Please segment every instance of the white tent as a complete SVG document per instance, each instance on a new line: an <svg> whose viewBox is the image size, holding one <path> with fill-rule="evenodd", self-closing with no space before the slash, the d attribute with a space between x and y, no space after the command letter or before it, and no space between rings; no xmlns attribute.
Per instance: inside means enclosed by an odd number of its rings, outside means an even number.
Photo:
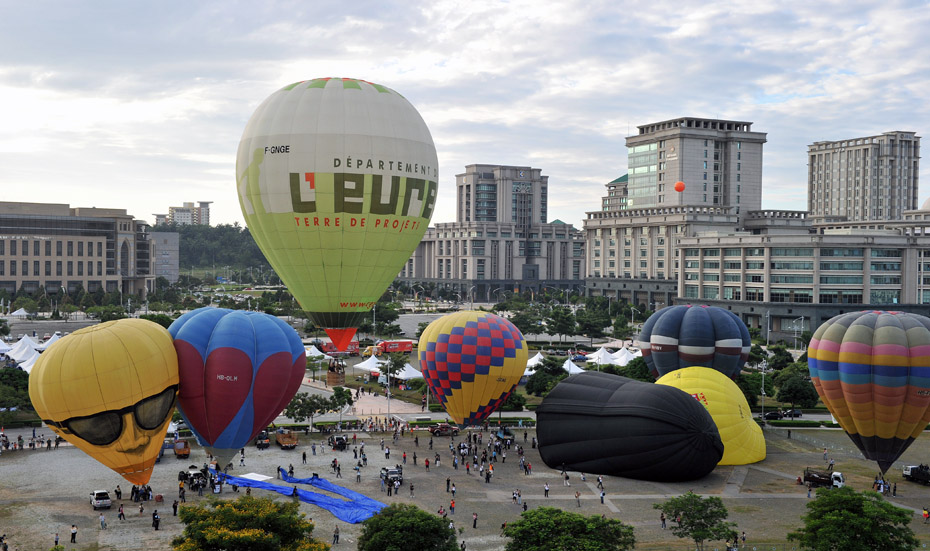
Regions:
<svg viewBox="0 0 930 551"><path fill-rule="evenodd" d="M579 373L583 373L585 370L575 365L569 357L563 364L562 367L570 375Z"/></svg>
<svg viewBox="0 0 930 551"><path fill-rule="evenodd" d="M25 309L21 308L16 311L8 315L11 317L14 317L23 318L27 317L29 314Z"/></svg>
<svg viewBox="0 0 930 551"><path fill-rule="evenodd" d="M361 362L354 367L368 371L372 372L376 372L380 374L380 366L388 362L379 360L376 356L371 356L363 362Z"/></svg>
<svg viewBox="0 0 930 551"><path fill-rule="evenodd" d="M51 345L58 341L62 337L56 333L46 341L44 343L38 344L36 349L40 351L44 351Z"/></svg>
<svg viewBox="0 0 930 551"><path fill-rule="evenodd" d="M318 357L322 356L324 360L329 360L333 359L333 357L325 354L315 347L315 344L305 348L307 358L311 358Z"/></svg>
<svg viewBox="0 0 930 551"><path fill-rule="evenodd" d="M391 376L392 379L396 379L404 381L407 381L412 379L423 378L422 373L414 368L410 363L405 363L404 367L402 371Z"/></svg>
<svg viewBox="0 0 930 551"><path fill-rule="evenodd" d="M613 354L613 357L618 361L617 365L625 366L636 357L626 348L622 348Z"/></svg>
<svg viewBox="0 0 930 551"><path fill-rule="evenodd" d="M4 354L9 351L12 350L12 347L6 343L2 341L0 341L0 354Z"/></svg>
<svg viewBox="0 0 930 551"><path fill-rule="evenodd" d="M29 353L19 358L15 358L19 364L19 366L26 370L28 372L31 368L40 355L36 350L30 350Z"/></svg>
<svg viewBox="0 0 930 551"><path fill-rule="evenodd" d="M540 353L542 352L537 352L537 354L527 361L527 367L534 367L540 364L544 361L545 357Z"/></svg>
<svg viewBox="0 0 930 551"><path fill-rule="evenodd" d="M18 366L28 373L30 373L34 365L40 356L39 352L33 351L33 355L26 360L20 363Z"/></svg>
<svg viewBox="0 0 930 551"><path fill-rule="evenodd" d="M21 361L28 357L35 352L39 345L28 336L25 336L12 346L11 350L7 352L7 355L16 360Z"/></svg>
<svg viewBox="0 0 930 551"><path fill-rule="evenodd" d="M587 363L594 363L597 365L620 365L614 356L603 347L601 347L594 353L587 355Z"/></svg>

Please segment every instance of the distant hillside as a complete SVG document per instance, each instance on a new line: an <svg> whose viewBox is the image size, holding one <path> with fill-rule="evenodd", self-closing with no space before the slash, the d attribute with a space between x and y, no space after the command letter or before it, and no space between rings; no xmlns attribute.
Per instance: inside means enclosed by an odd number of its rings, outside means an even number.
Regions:
<svg viewBox="0 0 930 551"><path fill-rule="evenodd" d="M177 225L171 224L155 226L151 231L179 232L179 266L182 272L186 269L225 266L244 268L252 267L256 270L263 265L265 273L271 273L270 267L251 235L248 228L236 224L232 225L207 226L203 225Z"/></svg>

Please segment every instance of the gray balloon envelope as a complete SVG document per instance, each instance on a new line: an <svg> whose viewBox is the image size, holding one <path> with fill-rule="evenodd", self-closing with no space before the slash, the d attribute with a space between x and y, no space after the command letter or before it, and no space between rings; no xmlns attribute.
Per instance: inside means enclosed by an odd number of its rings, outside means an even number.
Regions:
<svg viewBox="0 0 930 551"><path fill-rule="evenodd" d="M549 467L654 481L686 481L702 478L711 472L723 456L724 447L713 419L705 408L690 395L678 389L598 372L587 372L569 377L558 384L546 397L537 409L537 435L541 457Z"/></svg>

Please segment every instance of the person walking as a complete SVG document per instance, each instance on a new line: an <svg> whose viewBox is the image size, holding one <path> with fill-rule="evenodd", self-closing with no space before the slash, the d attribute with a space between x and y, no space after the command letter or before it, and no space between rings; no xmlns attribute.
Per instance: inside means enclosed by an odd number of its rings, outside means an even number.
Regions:
<svg viewBox="0 0 930 551"><path fill-rule="evenodd" d="M455 507L455 501L453 498L450 502L450 514L454 515Z"/></svg>
<svg viewBox="0 0 930 551"><path fill-rule="evenodd" d="M451 494L454 499L456 492L456 487L454 483L451 486Z"/></svg>
<svg viewBox="0 0 930 551"><path fill-rule="evenodd" d="M125 517L123 504L120 504L119 508L118 509L118 520L123 521L125 521Z"/></svg>
<svg viewBox="0 0 930 551"><path fill-rule="evenodd" d="M473 528L475 529L477 528L477 524L478 516L476 512L474 512L473 515Z"/></svg>

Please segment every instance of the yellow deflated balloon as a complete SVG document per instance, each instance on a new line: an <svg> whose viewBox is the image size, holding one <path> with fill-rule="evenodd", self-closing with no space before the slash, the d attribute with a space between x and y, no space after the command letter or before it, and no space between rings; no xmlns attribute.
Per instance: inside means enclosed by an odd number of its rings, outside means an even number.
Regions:
<svg viewBox="0 0 930 551"><path fill-rule="evenodd" d="M692 395L696 400L705 406L716 424L725 448L723 457L718 465L742 465L762 461L766 456L765 440L761 429L752 417L748 403L740 388L728 377L713 369L701 367L689 367L670 372L657 380L656 384L672 386Z"/></svg>
<svg viewBox="0 0 930 551"><path fill-rule="evenodd" d="M98 461L111 468L133 484L147 484L163 442L175 404L179 380L177 357L170 334L160 325L142 319L123 319L81 329L63 338L40 356L29 376L29 394L36 412L52 430Z"/></svg>
<svg viewBox="0 0 930 551"><path fill-rule="evenodd" d="M526 368L527 360L527 348L522 334L509 320L487 312L465 311L446 315L430 323L420 336L419 349L421 371L432 393L440 402L451 417L460 425L478 425L505 402L518 383Z"/></svg>

